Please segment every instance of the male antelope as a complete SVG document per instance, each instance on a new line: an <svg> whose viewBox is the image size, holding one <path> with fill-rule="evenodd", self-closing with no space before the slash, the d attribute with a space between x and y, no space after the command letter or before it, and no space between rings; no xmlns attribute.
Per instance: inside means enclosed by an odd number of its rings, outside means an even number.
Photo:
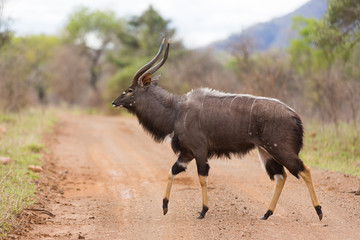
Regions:
<svg viewBox="0 0 360 240"><path fill-rule="evenodd" d="M155 141L160 142L164 140L167 135L172 137L171 145L173 150L178 156L177 160L169 171L167 188L163 200L163 214L167 213L171 187L175 175L185 170L190 161L195 158L202 192L202 210L198 218L203 218L208 210L207 185L207 180L209 169L208 159L215 155L229 157L230 154L244 154L255 148L258 148L259 156L271 180L276 180L276 189L267 211L262 219L266 220L274 211L284 185L287 176L285 172L284 167L298 179L300 175L304 180L309 191L312 203L321 221L323 215L313 185L310 170L302 161L298 155L303 143L303 129L301 120L298 114L288 106L276 99L239 94L228 94L205 88L194 90L182 96L174 95L157 86L159 76L151 77L165 62L168 56L170 42L168 42L164 56L161 61L154 65L160 58L164 45L164 39L157 54L150 62L149 62L136 72L131 85L111 104L116 107L123 107L136 115L141 125L151 134Z"/></svg>

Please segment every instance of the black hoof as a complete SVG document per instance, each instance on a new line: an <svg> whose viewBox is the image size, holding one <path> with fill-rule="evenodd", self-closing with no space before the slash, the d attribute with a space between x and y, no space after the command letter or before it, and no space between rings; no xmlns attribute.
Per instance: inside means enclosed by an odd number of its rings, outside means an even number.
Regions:
<svg viewBox="0 0 360 240"><path fill-rule="evenodd" d="M199 217L196 219L203 219L205 216L209 208L207 206L203 205L203 207Z"/></svg>
<svg viewBox="0 0 360 240"><path fill-rule="evenodd" d="M321 206L315 206L315 209L320 221L322 220L323 216L322 209L321 211Z"/></svg>
<svg viewBox="0 0 360 240"><path fill-rule="evenodd" d="M273 211L270 210L269 209L261 219L262 220L267 220L272 214L273 216Z"/></svg>
<svg viewBox="0 0 360 240"><path fill-rule="evenodd" d="M165 198L163 200L163 207L162 205L163 211L163 213L165 216L168 211L168 204L169 200Z"/></svg>

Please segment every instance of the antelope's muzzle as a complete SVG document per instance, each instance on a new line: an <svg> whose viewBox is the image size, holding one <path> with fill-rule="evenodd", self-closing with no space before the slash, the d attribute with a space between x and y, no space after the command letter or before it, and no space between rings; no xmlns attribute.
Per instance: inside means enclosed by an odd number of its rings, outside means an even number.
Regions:
<svg viewBox="0 0 360 240"><path fill-rule="evenodd" d="M121 108L122 106L123 105L119 105L114 102L116 101L113 101L112 104L113 107Z"/></svg>

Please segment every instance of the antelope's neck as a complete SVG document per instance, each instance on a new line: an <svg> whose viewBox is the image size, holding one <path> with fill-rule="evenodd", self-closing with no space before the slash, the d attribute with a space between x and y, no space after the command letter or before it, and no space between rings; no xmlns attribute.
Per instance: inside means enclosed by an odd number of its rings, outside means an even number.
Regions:
<svg viewBox="0 0 360 240"><path fill-rule="evenodd" d="M159 87L155 86L150 86L145 94L144 94L137 100L135 113L140 123L153 137L157 141L162 141L167 135L171 134L174 130L174 126L176 117L179 107L179 96L174 95L169 93L165 90Z"/></svg>

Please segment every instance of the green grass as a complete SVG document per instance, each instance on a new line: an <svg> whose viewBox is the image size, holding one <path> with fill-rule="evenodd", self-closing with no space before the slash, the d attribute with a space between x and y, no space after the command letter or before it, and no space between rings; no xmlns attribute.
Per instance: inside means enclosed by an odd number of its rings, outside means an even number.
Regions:
<svg viewBox="0 0 360 240"><path fill-rule="evenodd" d="M300 155L304 162L312 166L318 167L322 169L327 169L355 176L360 176L360 133L359 129L356 129L353 124L341 123L338 126L338 132L333 124L323 124L316 122L310 122L305 127L305 136L304 149L302 150Z"/></svg>
<svg viewBox="0 0 360 240"><path fill-rule="evenodd" d="M4 236L14 222L14 218L20 211L35 202L35 198L36 186L35 181L39 175L27 169L29 165L41 165L41 154L44 148L41 137L46 131L50 131L57 120L54 111L41 109L32 109L16 114L4 114L0 112L0 127L6 128L6 133L0 133L0 156L6 157L10 157L13 161L5 165L0 164L0 237Z"/></svg>

